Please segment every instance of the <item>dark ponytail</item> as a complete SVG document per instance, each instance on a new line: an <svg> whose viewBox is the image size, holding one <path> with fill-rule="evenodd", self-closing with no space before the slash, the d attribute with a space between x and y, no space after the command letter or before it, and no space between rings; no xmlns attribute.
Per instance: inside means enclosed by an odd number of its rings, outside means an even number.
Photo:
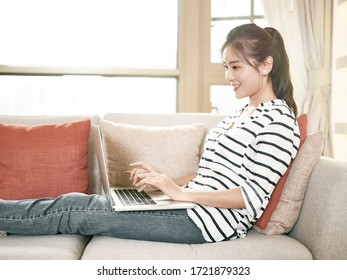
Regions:
<svg viewBox="0 0 347 280"><path fill-rule="evenodd" d="M271 71L269 74L274 92L277 98L285 100L288 105L293 111L296 117L297 113L297 106L294 99L293 92L293 86L290 77L289 60L285 48L283 39L280 33L275 29L270 27L262 28L252 23L241 25L231 30L227 36L226 40L222 47L222 52L226 47L230 46L244 58L249 64L253 66L253 61L257 65L261 63L270 55L273 59L273 66Z"/></svg>

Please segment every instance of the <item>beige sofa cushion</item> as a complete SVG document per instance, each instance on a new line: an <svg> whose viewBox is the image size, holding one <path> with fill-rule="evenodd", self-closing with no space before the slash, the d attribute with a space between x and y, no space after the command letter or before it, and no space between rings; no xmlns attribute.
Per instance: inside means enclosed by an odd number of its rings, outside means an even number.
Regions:
<svg viewBox="0 0 347 280"><path fill-rule="evenodd" d="M81 258L87 245L91 238L90 236L85 236L77 234L61 234L57 235L31 235L27 236L19 235L9 235L0 239L0 260L77 260Z"/></svg>
<svg viewBox="0 0 347 280"><path fill-rule="evenodd" d="M195 244L185 244L122 239L104 236L94 236L86 247L81 260L179 260L277 260L281 259L296 260L312 259L312 255L308 249L302 244L296 240L285 235L280 235L270 236L259 233L251 229L247 237L229 241L215 243Z"/></svg>
<svg viewBox="0 0 347 280"><path fill-rule="evenodd" d="M286 181L279 201L265 229L262 229L255 225L253 227L256 231L270 235L288 233L293 227L298 219L305 194L309 179L314 168L322 155L323 143L323 131L319 131L308 135L303 145L299 151L295 160L294 160Z"/></svg>
<svg viewBox="0 0 347 280"><path fill-rule="evenodd" d="M322 156L315 167L310 178L305 197L299 217L292 231L290 231L289 235L305 245L312 253L314 259L329 260L333 259L338 260L347 260L347 241L346 243L347 230L347 161L341 161L331 158Z"/></svg>
<svg viewBox="0 0 347 280"><path fill-rule="evenodd" d="M106 153L109 178L111 186L129 186L129 178L126 173L129 169L129 164L135 162L141 161L150 164L159 172L165 173L169 176L173 178L181 177L198 170L199 156L200 145L202 145L205 128L203 124L198 124L163 127L154 127L116 123L104 120L100 120L100 126Z"/></svg>

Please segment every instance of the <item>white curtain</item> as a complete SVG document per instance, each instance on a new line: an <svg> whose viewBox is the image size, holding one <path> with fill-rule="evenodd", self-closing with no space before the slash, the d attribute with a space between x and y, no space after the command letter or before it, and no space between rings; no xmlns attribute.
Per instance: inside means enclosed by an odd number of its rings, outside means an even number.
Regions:
<svg viewBox="0 0 347 280"><path fill-rule="evenodd" d="M306 93L305 101L303 105L303 111L308 113L309 121L308 131L323 130L325 135L325 144L323 154L327 156L333 156L333 133L331 117L331 56L332 48L331 44L332 40L332 0L298 0L298 8L304 41L305 53L305 61L308 74L308 87Z"/></svg>
<svg viewBox="0 0 347 280"><path fill-rule="evenodd" d="M284 39L291 66L291 73L294 90L294 94L298 107L300 113L307 113L308 117L308 134L321 129L325 135L325 144L323 155L333 157L332 125L331 124L331 44L332 22L332 0L262 0L265 16L270 26L274 27L280 31Z"/></svg>

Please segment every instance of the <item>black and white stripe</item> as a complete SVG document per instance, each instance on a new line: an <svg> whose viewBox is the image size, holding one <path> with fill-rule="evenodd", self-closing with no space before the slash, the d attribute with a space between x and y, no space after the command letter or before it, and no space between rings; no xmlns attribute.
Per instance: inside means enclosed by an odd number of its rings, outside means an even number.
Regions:
<svg viewBox="0 0 347 280"><path fill-rule="evenodd" d="M246 204L246 209L221 209L200 205L188 210L189 216L203 232L206 241L214 242L246 236L252 222L259 218L267 205L272 192L278 181L287 169L291 160L295 158L300 140L299 128L292 112L283 100L273 100L260 105L254 113L236 128L229 129L243 110L238 111L233 115L226 118L214 129L208 134L205 144L205 151L200 161L198 175L187 187L192 188L207 188L213 190L240 188Z"/></svg>

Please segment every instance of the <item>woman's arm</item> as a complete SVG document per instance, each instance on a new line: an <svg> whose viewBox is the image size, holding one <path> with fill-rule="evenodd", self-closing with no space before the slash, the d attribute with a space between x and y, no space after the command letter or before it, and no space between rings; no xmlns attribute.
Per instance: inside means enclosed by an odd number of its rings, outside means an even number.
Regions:
<svg viewBox="0 0 347 280"><path fill-rule="evenodd" d="M182 188L181 186L185 185L197 176L197 173L193 173L183 177L174 179L169 178L166 174L157 173L152 166L141 162L137 162L130 165L133 169L133 170L129 172L130 179L140 192L148 186L151 186L159 189L175 200L191 202L208 206L223 208L245 208L245 204L241 192L238 188L226 190L203 190Z"/></svg>
<svg viewBox="0 0 347 280"><path fill-rule="evenodd" d="M176 178L172 180L177 184L177 185L182 186L186 185L197 176L197 172L190 174L186 176L180 178Z"/></svg>
<svg viewBox="0 0 347 280"><path fill-rule="evenodd" d="M146 187L151 186L159 189L175 200L191 202L208 206L216 207L221 208L245 208L245 204L241 192L238 188L226 190L203 190L182 188L166 175L153 172L148 173L142 173L138 175L138 182L134 184L138 189L140 191L144 190Z"/></svg>
<svg viewBox="0 0 347 280"><path fill-rule="evenodd" d="M204 205L209 206L221 208L244 208L246 207L242 196L241 191L238 187L234 189L224 190L209 190L205 191L193 189L182 189L182 193L177 195L177 200L194 202L195 203Z"/></svg>

